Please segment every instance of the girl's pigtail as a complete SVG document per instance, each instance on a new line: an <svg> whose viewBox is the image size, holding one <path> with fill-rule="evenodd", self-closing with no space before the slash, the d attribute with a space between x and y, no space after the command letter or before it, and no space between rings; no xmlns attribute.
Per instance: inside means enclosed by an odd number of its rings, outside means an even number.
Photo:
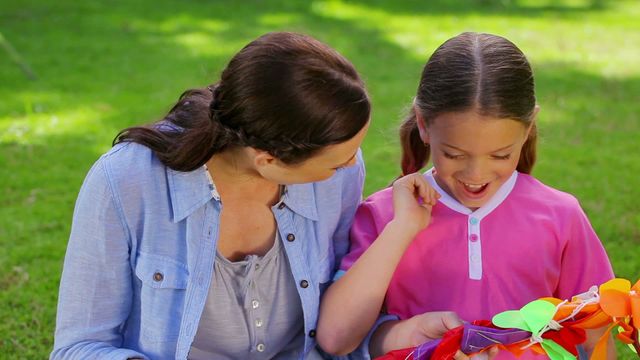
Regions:
<svg viewBox="0 0 640 360"><path fill-rule="evenodd" d="M428 162L430 155L430 151L429 147L425 145L421 139L417 123L417 119L414 108L412 108L409 114L400 126L400 138L402 150L402 160L401 158L402 175L410 174L419 171Z"/></svg>
<svg viewBox="0 0 640 360"><path fill-rule="evenodd" d="M530 174L536 161L537 147L537 136L538 138L536 122L534 122L531 126L530 132L528 137L522 148L519 159L517 167L517 171L526 174Z"/></svg>

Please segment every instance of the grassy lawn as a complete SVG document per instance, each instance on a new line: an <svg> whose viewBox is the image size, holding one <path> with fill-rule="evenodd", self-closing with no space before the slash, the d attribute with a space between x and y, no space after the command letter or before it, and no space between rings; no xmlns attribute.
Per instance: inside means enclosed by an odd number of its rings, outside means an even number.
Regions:
<svg viewBox="0 0 640 360"><path fill-rule="evenodd" d="M232 54L258 35L275 29L305 32L330 44L352 60L367 82L374 104L373 125L363 147L367 163L367 195L389 183L399 172L396 128L415 91L423 63L439 43L463 31L484 31L507 36L527 54L535 69L538 98L543 111L539 115L541 136L539 163L533 173L545 183L577 195L610 255L617 275L634 280L640 278L640 213L636 202L640 197L638 145L640 102L640 1L519 0L343 1L220 1L93 1L0 1L0 31L37 76L31 81L0 46L0 283L0 358L44 359L52 346L57 290L75 198L88 168L109 147L114 136L123 127L155 120L163 115L184 89L213 83ZM621 359L633 358L625 352Z"/></svg>

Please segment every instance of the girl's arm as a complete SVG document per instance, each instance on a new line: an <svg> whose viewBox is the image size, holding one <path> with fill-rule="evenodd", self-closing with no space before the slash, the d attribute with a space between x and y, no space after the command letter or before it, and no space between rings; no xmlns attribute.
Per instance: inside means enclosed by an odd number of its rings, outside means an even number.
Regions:
<svg viewBox="0 0 640 360"><path fill-rule="evenodd" d="M333 354L346 354L354 350L367 334L380 313L386 292L396 267L406 249L417 233L428 225L431 217L431 208L436 202L438 196L421 174L411 174L395 182L393 186L393 196L394 216L377 238L348 271L327 290L322 300L317 331L317 339L320 346L326 351ZM384 341L381 336L375 335L374 341Z"/></svg>

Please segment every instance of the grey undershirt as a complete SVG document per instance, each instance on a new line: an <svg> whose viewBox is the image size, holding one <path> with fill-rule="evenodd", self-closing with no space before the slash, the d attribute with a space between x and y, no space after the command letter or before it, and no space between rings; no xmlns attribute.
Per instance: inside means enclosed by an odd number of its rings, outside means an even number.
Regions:
<svg viewBox="0 0 640 360"><path fill-rule="evenodd" d="M285 252L279 236L276 236L274 245L264 256L248 255L243 261L231 262L217 252L214 268L214 273L203 313L188 358L192 360L213 359L298 359L304 347L304 323L301 303ZM314 350L305 359L321 359L320 355Z"/></svg>

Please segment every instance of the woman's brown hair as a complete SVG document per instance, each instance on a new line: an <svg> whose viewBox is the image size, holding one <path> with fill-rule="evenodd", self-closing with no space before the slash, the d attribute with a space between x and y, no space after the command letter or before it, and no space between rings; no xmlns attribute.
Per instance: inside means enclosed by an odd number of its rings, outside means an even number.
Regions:
<svg viewBox="0 0 640 360"><path fill-rule="evenodd" d="M251 42L232 58L218 82L205 88L186 90L162 121L150 125L123 129L114 140L114 145L121 142L137 142L150 148L166 166L179 171L191 171L203 165L215 154L231 147L247 146L266 151L284 163L295 164L306 160L325 146L343 142L355 136L369 120L371 106L363 82L350 62L330 47L306 35L284 32L267 33Z"/></svg>
<svg viewBox="0 0 640 360"><path fill-rule="evenodd" d="M427 126L440 114L451 112L477 111L481 115L516 120L531 128L528 138L523 146L517 167L518 172L530 173L535 163L536 157L537 129L533 122L535 105L534 79L530 65L524 54L509 40L496 35L466 32L446 41L431 56L423 70L414 104L408 116L401 125L400 134L402 149L402 173L407 174L420 170L429 161L430 149L422 142L418 129L415 111L419 111Z"/></svg>

